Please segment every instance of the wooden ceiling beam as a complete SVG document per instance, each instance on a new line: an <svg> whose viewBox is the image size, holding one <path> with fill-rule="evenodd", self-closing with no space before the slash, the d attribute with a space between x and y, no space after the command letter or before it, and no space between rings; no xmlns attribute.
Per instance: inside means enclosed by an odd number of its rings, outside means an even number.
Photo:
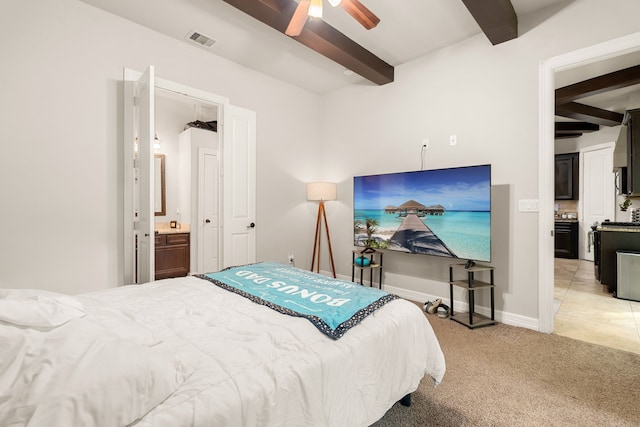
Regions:
<svg viewBox="0 0 640 427"><path fill-rule="evenodd" d="M514 39L518 37L518 19L512 4L510 0L462 0L462 1L492 44L496 45Z"/></svg>
<svg viewBox="0 0 640 427"><path fill-rule="evenodd" d="M383 85L394 81L394 67L384 61L320 19L312 19L307 22L299 36L291 37L295 40L376 84ZM224 0L225 2L284 34L291 18L297 6L297 2L293 0Z"/></svg>
<svg viewBox="0 0 640 427"><path fill-rule="evenodd" d="M299 42L356 73L379 85L383 85L394 81L394 67L385 62L332 27L321 20L311 20L305 27L300 35L294 38Z"/></svg>
<svg viewBox="0 0 640 427"><path fill-rule="evenodd" d="M625 115L618 113L594 107L574 102L570 102L561 105L557 105L555 111L556 115L606 126L613 126L620 125Z"/></svg>
<svg viewBox="0 0 640 427"><path fill-rule="evenodd" d="M624 116L623 114L597 108L574 102L575 100L635 85L640 84L640 65L638 65L596 77L556 89L555 93L556 101L556 114L562 116L606 126L615 126L621 124Z"/></svg>
<svg viewBox="0 0 640 427"><path fill-rule="evenodd" d="M576 132L587 133L594 132L600 130L600 126L596 124L592 123L584 122L555 122L555 131L556 135L561 134L571 134Z"/></svg>
<svg viewBox="0 0 640 427"><path fill-rule="evenodd" d="M574 101L578 99L603 93L614 90L640 84L640 65L638 65L583 81L557 89L556 90L556 104L563 104Z"/></svg>

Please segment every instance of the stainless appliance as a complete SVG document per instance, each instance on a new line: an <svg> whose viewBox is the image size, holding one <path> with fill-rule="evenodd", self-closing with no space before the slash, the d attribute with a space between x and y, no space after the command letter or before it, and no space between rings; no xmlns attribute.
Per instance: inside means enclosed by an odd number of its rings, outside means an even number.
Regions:
<svg viewBox="0 0 640 427"><path fill-rule="evenodd" d="M640 253L638 252L625 251L619 250L617 253L617 288L616 297L618 298L636 301L640 301L640 282L638 279L640 276Z"/></svg>

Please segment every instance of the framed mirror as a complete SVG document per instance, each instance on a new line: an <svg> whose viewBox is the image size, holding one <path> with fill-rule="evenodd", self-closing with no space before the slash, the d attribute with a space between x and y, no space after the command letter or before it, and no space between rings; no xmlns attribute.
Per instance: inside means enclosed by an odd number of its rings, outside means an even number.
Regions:
<svg viewBox="0 0 640 427"><path fill-rule="evenodd" d="M154 204L155 216L166 216L166 206L165 183L165 154L154 154L154 187L155 191L154 196Z"/></svg>

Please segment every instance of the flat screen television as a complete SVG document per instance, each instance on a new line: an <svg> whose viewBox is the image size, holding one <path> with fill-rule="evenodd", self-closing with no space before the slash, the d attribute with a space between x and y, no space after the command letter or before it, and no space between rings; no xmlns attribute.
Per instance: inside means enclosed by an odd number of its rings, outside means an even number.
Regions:
<svg viewBox="0 0 640 427"><path fill-rule="evenodd" d="M361 176L354 177L354 245L418 254L422 254L491 262L491 165L476 165L463 167Z"/></svg>

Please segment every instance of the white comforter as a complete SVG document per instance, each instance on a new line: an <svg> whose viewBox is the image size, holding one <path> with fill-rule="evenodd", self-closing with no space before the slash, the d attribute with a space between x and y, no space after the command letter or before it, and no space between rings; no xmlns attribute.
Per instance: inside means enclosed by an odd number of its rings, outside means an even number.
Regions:
<svg viewBox="0 0 640 427"><path fill-rule="evenodd" d="M86 312L85 320L95 321L125 341L135 341L140 351L131 348L131 363L148 356L149 351L171 362L171 369L163 368L158 379L154 370L145 374L146 381L166 385L160 395L150 398L149 385L122 380L121 385L134 392L125 393L117 384L119 369L113 368L114 381L97 398L114 405L125 396L127 400L144 399L144 404L127 409L136 417L144 415L131 425L176 427L183 426L368 426L380 418L395 402L416 389L421 379L427 374L439 383L445 372L444 357L431 327L418 307L404 300L391 301L337 340L326 337L305 319L286 316L197 278L189 277L159 281L144 285L127 286L77 297ZM87 419L94 419L96 425L109 424L104 417L81 414ZM101 411L105 403L91 404L89 411ZM95 368L109 373L111 368L107 362ZM73 413L64 422L73 421ZM75 318L68 325L81 321ZM159 396L164 400L155 402Z"/></svg>

